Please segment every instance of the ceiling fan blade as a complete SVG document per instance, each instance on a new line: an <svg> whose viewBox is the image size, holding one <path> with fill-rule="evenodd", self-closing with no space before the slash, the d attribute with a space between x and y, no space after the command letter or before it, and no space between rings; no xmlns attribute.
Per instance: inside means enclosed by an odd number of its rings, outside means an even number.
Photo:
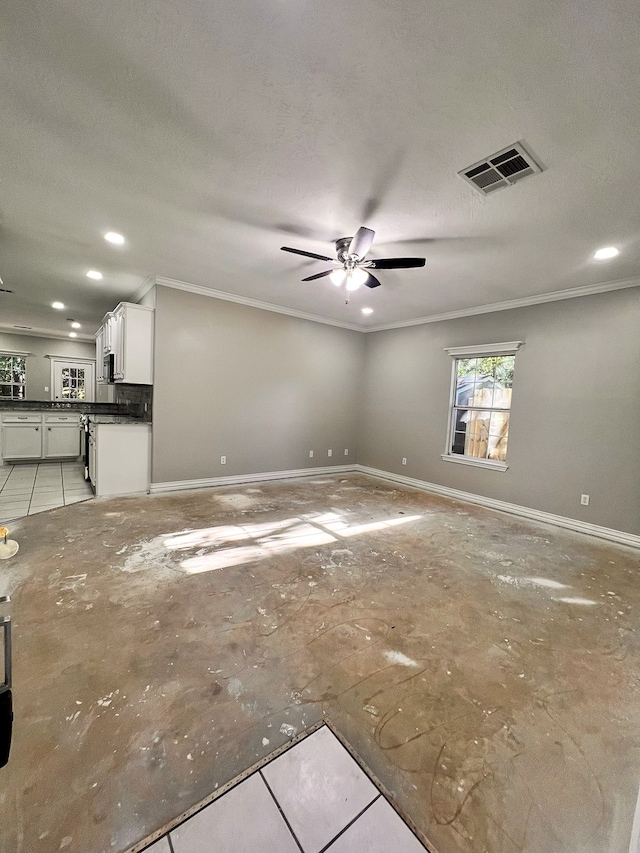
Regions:
<svg viewBox="0 0 640 853"><path fill-rule="evenodd" d="M331 274L334 270L333 269L331 270L327 270L317 274L310 276L306 278L302 279L302 281L310 281L318 279L326 276Z"/></svg>
<svg viewBox="0 0 640 853"><path fill-rule="evenodd" d="M403 269L424 267L426 262L426 258L390 258L386 259L373 259L369 261L370 267L368 268L377 269Z"/></svg>
<svg viewBox="0 0 640 853"><path fill-rule="evenodd" d="M374 231L365 227L360 227L352 239L349 246L348 255L357 255L359 259L363 259L371 247L374 239L375 233Z"/></svg>
<svg viewBox="0 0 640 853"><path fill-rule="evenodd" d="M300 250L293 248L282 246L281 250L287 252L325 261L333 261L334 259L326 256L306 251Z"/></svg>
<svg viewBox="0 0 640 853"><path fill-rule="evenodd" d="M373 288L381 286L381 282L369 272L367 280L363 283L368 287Z"/></svg>

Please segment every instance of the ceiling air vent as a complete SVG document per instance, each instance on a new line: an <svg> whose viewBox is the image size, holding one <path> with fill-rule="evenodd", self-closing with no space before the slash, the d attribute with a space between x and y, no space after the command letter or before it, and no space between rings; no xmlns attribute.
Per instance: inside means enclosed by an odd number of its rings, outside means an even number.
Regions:
<svg viewBox="0 0 640 853"><path fill-rule="evenodd" d="M14 325L14 328L19 329L23 329L28 330L32 329L32 327L24 325Z"/></svg>
<svg viewBox="0 0 640 853"><path fill-rule="evenodd" d="M9 289L1 288L0 287L0 292L7 293L11 294L13 291Z"/></svg>
<svg viewBox="0 0 640 853"><path fill-rule="evenodd" d="M521 143L515 143L488 158L462 170L458 174L475 187L482 194L487 195L501 188L509 186L526 177L542 171L541 167L537 164Z"/></svg>

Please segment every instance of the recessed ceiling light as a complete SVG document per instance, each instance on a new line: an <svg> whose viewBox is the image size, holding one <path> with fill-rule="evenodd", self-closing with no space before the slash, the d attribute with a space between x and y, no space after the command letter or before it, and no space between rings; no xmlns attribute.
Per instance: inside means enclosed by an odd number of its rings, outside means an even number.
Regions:
<svg viewBox="0 0 640 853"><path fill-rule="evenodd" d="M63 303L58 301L54 301L51 305L51 307L57 310L61 310L65 307Z"/></svg>
<svg viewBox="0 0 640 853"><path fill-rule="evenodd" d="M366 308L362 308L362 313L366 315L369 315L373 313L373 309L369 307L364 307Z"/></svg>
<svg viewBox="0 0 640 853"><path fill-rule="evenodd" d="M125 239L123 235L117 232L109 231L104 234L104 239L111 244L120 246L125 243Z"/></svg>
<svg viewBox="0 0 640 853"><path fill-rule="evenodd" d="M75 321L74 320L71 324L71 325L73 329L77 329L81 328L81 324L79 322Z"/></svg>
<svg viewBox="0 0 640 853"><path fill-rule="evenodd" d="M612 246L599 249L594 253L594 259L599 260L611 259L619 254L619 250L615 247Z"/></svg>
<svg viewBox="0 0 640 853"><path fill-rule="evenodd" d="M102 280L103 276L104 275L100 272L96 270L89 270L86 274L87 277L93 280Z"/></svg>
<svg viewBox="0 0 640 853"><path fill-rule="evenodd" d="M69 335L69 337L73 338L77 337L77 333L75 332L70 332Z"/></svg>

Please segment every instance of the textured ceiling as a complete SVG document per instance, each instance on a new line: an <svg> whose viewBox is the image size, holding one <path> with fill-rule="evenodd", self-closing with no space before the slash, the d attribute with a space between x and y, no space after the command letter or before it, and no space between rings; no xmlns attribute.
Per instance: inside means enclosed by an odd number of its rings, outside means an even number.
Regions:
<svg viewBox="0 0 640 853"><path fill-rule="evenodd" d="M639 132L640 122L640 5L634 0L448 2L330 3L325 0L235 0L229 3L201 0L28 0L4 0L0 6L0 157L0 274L14 295L0 294L0 322L68 332L67 316L83 321L83 332L93 331L104 312L134 293L148 275L166 276L341 321L371 326L640 275ZM378 232L372 255L425 254L425 269L379 273L384 287L357 291L349 307L327 279L302 285L300 278L324 268L278 251L282 243L332 255L331 240L351 234L362 223ZM546 171L485 199L458 177L457 171L521 138ZM605 264L591 261L594 248L619 245L621 256ZM108 246L100 236L113 228L129 239L122 250ZM85 279L90 267L105 273L101 284ZM67 304L64 313L49 308L55 298ZM365 304L375 309L368 319L359 310Z"/></svg>

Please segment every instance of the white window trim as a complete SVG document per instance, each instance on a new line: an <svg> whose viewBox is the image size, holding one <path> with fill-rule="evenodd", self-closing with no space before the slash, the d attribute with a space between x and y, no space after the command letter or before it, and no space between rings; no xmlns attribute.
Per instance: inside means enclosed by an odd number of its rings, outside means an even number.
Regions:
<svg viewBox="0 0 640 853"><path fill-rule="evenodd" d="M445 461L450 462L499 471L506 471L509 467L506 463L495 460L484 460L473 457L470 457L458 454L446 454L441 454L441 458Z"/></svg>
<svg viewBox="0 0 640 853"><path fill-rule="evenodd" d="M492 355L514 355L523 344L525 342L518 341L500 343L443 348L447 353L454 358L465 357L482 357Z"/></svg>
<svg viewBox="0 0 640 853"><path fill-rule="evenodd" d="M515 355L524 342L519 341L469 346L451 347L443 349L453 358L448 413L448 425L445 452L441 456L443 461L472 466L505 473L509 467L507 463L495 460L484 459L456 454L450 452L452 440L456 382L455 362L457 358L482 357L490 355Z"/></svg>

